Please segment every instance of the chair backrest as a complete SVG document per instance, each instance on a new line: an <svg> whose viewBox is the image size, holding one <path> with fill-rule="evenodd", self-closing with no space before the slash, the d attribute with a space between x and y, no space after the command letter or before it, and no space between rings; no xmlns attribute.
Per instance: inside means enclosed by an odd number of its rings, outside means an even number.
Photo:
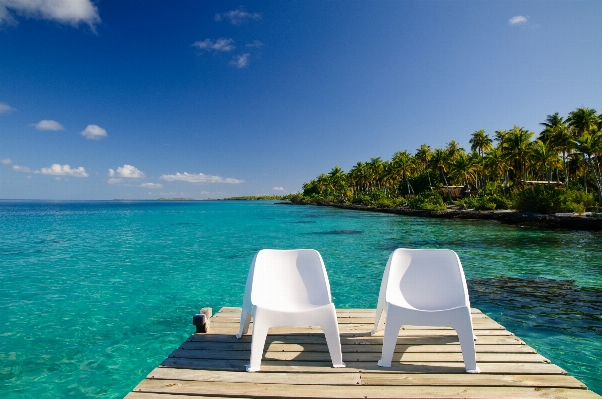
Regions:
<svg viewBox="0 0 602 399"><path fill-rule="evenodd" d="M325 305L332 302L329 283L325 267L321 256L317 251L309 249L289 250L276 250L264 249L257 253L252 264L247 281L246 292L250 291L250 302L255 305L294 311L312 305Z"/></svg>
<svg viewBox="0 0 602 399"><path fill-rule="evenodd" d="M460 306L470 306L466 281L461 263L456 253L452 250L440 249L397 249L391 254L387 267L389 271L386 295L386 301L395 304L401 304L406 303L417 309L424 310L442 310Z"/></svg>

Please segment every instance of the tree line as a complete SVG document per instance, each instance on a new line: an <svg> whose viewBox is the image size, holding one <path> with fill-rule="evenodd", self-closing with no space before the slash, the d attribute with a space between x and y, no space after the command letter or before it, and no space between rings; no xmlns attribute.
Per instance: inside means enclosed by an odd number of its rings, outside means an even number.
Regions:
<svg viewBox="0 0 602 399"><path fill-rule="evenodd" d="M363 203L378 201L391 206L407 204L415 196L436 198L431 193L444 193L442 200L451 204L450 187L470 184L480 192L482 197L488 195L508 204L525 188L528 181L555 183L567 192L576 191L589 195L592 191L596 192L598 205L602 204L602 172L600 164L602 153L602 114L591 108L582 107L570 112L565 119L557 112L547 116L541 124L542 129L535 139L535 133L516 125L508 130L497 130L491 136L481 129L473 132L469 141L470 147L469 152L453 139L442 148L433 148L426 144L421 145L413 154L406 150L396 152L390 161L375 157L366 162L359 162L346 173L338 166L303 185L303 194L294 199L298 201L312 202L321 201ZM547 188L537 190L549 193L553 185L549 183Z"/></svg>

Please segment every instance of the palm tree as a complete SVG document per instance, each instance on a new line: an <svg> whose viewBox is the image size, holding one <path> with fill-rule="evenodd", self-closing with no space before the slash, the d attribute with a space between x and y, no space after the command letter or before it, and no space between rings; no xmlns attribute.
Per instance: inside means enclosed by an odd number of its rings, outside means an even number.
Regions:
<svg viewBox="0 0 602 399"><path fill-rule="evenodd" d="M492 141L490 137L486 134L484 129L481 129L472 133L469 143L471 144L471 151L477 151L481 159L481 166L484 170L484 152L489 151L492 147ZM477 187L479 186L477 177L476 179Z"/></svg>
<svg viewBox="0 0 602 399"><path fill-rule="evenodd" d="M469 183L474 176L474 161L471 157L463 154L457 156L455 160L452 163L450 167L451 176L460 181L462 185Z"/></svg>
<svg viewBox="0 0 602 399"><path fill-rule="evenodd" d="M471 151L477 151L482 158L484 156L484 152L490 150L492 145L492 141L490 137L485 133L485 130L481 129L480 130L473 132L469 141L471 145Z"/></svg>
<svg viewBox="0 0 602 399"><path fill-rule="evenodd" d="M450 204L452 203L451 194L448 182L445 173L448 168L449 162L448 154L445 150L441 149L435 149L431 162L436 169L439 169L445 183L447 189L448 201Z"/></svg>
<svg viewBox="0 0 602 399"><path fill-rule="evenodd" d="M456 157L465 152L465 150L464 149L460 147L460 143L459 143L454 140L452 140L446 144L446 146L445 150L447 153L449 160L451 161L455 160Z"/></svg>
<svg viewBox="0 0 602 399"><path fill-rule="evenodd" d="M421 172L428 170L428 167L429 163L433 156L433 153L431 147L425 144L422 144L419 149L416 150L416 152L415 156L414 156L419 163L421 167L421 169L420 167Z"/></svg>
<svg viewBox="0 0 602 399"><path fill-rule="evenodd" d="M503 156L508 160L509 158L507 142L510 135L510 131L506 130L498 130L494 132L495 139L498 143L497 147L500 151L500 155ZM504 170L504 187L508 189L510 164L506 162L507 167Z"/></svg>
<svg viewBox="0 0 602 399"><path fill-rule="evenodd" d="M508 151L512 155L516 165L519 172L519 179L524 182L526 181L525 166L525 157L528 151L529 146L531 142L530 139L533 137L534 133L530 132L523 128L520 128L515 125L511 130L507 141ZM519 180L515 178L515 182Z"/></svg>
<svg viewBox="0 0 602 399"><path fill-rule="evenodd" d="M330 185L331 190L333 191L332 196L338 196L338 199L343 200L345 199L346 178L345 174L337 164L328 174L328 178Z"/></svg>
<svg viewBox="0 0 602 399"><path fill-rule="evenodd" d="M414 192L409 182L408 176L410 170L414 165L414 163L411 154L405 150L396 152L393 157L392 162L394 169L401 172L401 179L406 181L407 189L409 194L413 194Z"/></svg>
<svg viewBox="0 0 602 399"><path fill-rule="evenodd" d="M599 117L596 113L595 109L583 107L581 107L569 113L566 122L574 131L574 136L579 138L582 137L592 129L597 127L599 122ZM587 193L587 162L584 155L584 174L583 183Z"/></svg>
<svg viewBox="0 0 602 399"><path fill-rule="evenodd" d="M553 148L550 142L545 142L540 140L536 140L533 144L530 155L532 159L540 168L549 183L551 182L552 167L556 165L558 160L557 153Z"/></svg>
<svg viewBox="0 0 602 399"><path fill-rule="evenodd" d="M599 204L602 205L602 177L599 163L598 163L596 155L602 153L602 132L598 131L596 126L590 130L590 132L583 135L575 140L575 148L577 152L582 154L585 162L591 169L594 175L599 197Z"/></svg>
<svg viewBox="0 0 602 399"><path fill-rule="evenodd" d="M566 122L568 125L576 130L576 136L580 137L587 133L589 133L592 128L597 128L599 121L599 117L594 109L590 108L581 107L569 113Z"/></svg>
<svg viewBox="0 0 602 399"><path fill-rule="evenodd" d="M507 153L503 152L500 146L494 148L489 152L485 158L485 166L488 171L490 171L490 176L493 176L493 181L497 181L501 180L495 176L501 176L503 182L504 188L508 188L508 169L510 168L509 157Z"/></svg>
<svg viewBox="0 0 602 399"><path fill-rule="evenodd" d="M352 195L355 196L359 192L363 192L366 184L365 173L364 163L360 161L353 166L348 175L349 175L350 179L353 183L354 191Z"/></svg>
<svg viewBox="0 0 602 399"><path fill-rule="evenodd" d="M545 127L542 131L538 139L544 142L552 141L557 132L561 127L565 125L564 119L560 116L558 112L547 116L545 121L539 124Z"/></svg>
<svg viewBox="0 0 602 399"><path fill-rule="evenodd" d="M377 184L379 191L381 187L381 179L383 167L383 162L380 157L375 157L370 159L370 162L367 164L369 172L370 186L370 191L374 191L374 183Z"/></svg>
<svg viewBox="0 0 602 399"><path fill-rule="evenodd" d="M552 145L552 147L562 153L563 167L565 183L565 188L568 189L569 179L569 172L567 158L572 149L573 143L573 139L571 135L571 130L567 125L565 120L557 112L552 115L548 115L545 121L539 124L545 127L541 133L539 139Z"/></svg>

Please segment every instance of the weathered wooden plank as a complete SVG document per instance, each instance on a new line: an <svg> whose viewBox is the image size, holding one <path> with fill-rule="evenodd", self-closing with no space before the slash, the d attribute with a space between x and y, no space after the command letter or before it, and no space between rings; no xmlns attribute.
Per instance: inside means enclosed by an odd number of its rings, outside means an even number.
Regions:
<svg viewBox="0 0 602 399"><path fill-rule="evenodd" d="M168 393L139 392L130 392L122 399L197 399L201 398L222 399L250 399L252 396L214 396L196 395L198 394L190 395L172 395Z"/></svg>
<svg viewBox="0 0 602 399"><path fill-rule="evenodd" d="M250 342L238 342L224 343L214 342L186 341L178 349L185 350L204 350L227 351L250 350ZM266 352L321 352L328 353L328 347L326 342L320 343L308 343L302 344L280 343L273 342L266 344ZM419 345L406 345L398 343L395 348L395 352L421 353L426 352L432 352L443 353L447 352L460 353L461 349L459 343L443 345L431 344L427 345L423 344ZM476 346L477 352L482 353L537 353L534 349L526 345L499 345L482 345ZM369 345L341 344L342 353L382 353L382 345Z"/></svg>
<svg viewBox="0 0 602 399"><path fill-rule="evenodd" d="M398 340L398 344L417 345L455 345L460 344L456 335L449 335L445 336L431 335L427 336L405 335ZM277 343L306 344L316 343L327 344L323 334L287 334L283 335L267 335L266 344ZM251 335L245 335L238 339L233 335L197 334L192 334L186 342L244 343L251 344ZM521 339L515 336L479 336L479 339L474 343L478 345L526 345ZM383 336L342 336L340 340L342 345L375 345L382 346L383 340Z"/></svg>
<svg viewBox="0 0 602 399"><path fill-rule="evenodd" d="M337 314L357 313L368 314L374 316L376 313L376 309L344 308L337 308L336 310ZM242 308L224 307L214 314L223 313L221 314L228 313L238 313L240 316L240 312L242 312ZM470 308L470 313L483 313L479 309L475 308Z"/></svg>
<svg viewBox="0 0 602 399"><path fill-rule="evenodd" d="M280 361L262 360L261 367L261 372L314 372L333 373L357 371L364 373L372 372L381 373L452 373L461 374L466 372L463 361L451 362L415 362L393 363L391 368L381 368L374 362L346 362L346 368L333 368L331 361L317 362L291 361ZM477 364L483 374L551 374L562 375L567 373L557 365L546 363L504 363L489 362ZM162 362L161 367L170 367L217 370L242 371L249 362L249 358L228 360L220 359L199 359L177 358L167 358Z"/></svg>
<svg viewBox="0 0 602 399"><path fill-rule="evenodd" d="M289 334L301 334L322 333L322 329L318 326L300 327L291 326L293 327L280 327L270 328L268 334L282 335ZM444 328L440 329L430 328L422 329L402 329L399 334L400 336L415 335L457 335L455 330ZM343 325L338 327L341 335L366 336L370 336L371 328L355 328L353 324L349 327ZM238 326L223 327L223 325L212 325L210 334L227 335L236 335L238 332ZM492 330L488 329L481 330L475 328L474 332L477 337L481 335L493 335L510 336L514 334L504 329L496 329ZM383 331L379 331L374 336L383 336ZM248 333L252 334L252 325Z"/></svg>
<svg viewBox="0 0 602 399"><path fill-rule="evenodd" d="M233 396L265 397L326 398L356 398L361 399L370 398L429 397L513 397L534 398L567 397L579 399L586 399L599 398L599 396L590 391L582 389L508 387L422 386L333 386L327 385L318 387L310 385L295 385L215 382L183 381L147 379L142 381L133 391L140 392L183 394L222 395L226 393Z"/></svg>
<svg viewBox="0 0 602 399"><path fill-rule="evenodd" d="M361 376L361 385L370 385L411 386L419 385L434 386L469 386L516 387L527 386L545 388L563 388L586 389L585 385L574 377L565 375L531 375L509 374L502 375L498 374L395 374L369 373L363 373Z"/></svg>
<svg viewBox="0 0 602 399"><path fill-rule="evenodd" d="M278 384L297 385L301 384L308 385L361 385L360 373L356 372L340 373L286 373L282 372L266 373L255 373L206 370L198 370L175 368L160 367L155 369L148 374L147 378L152 379L181 380L192 381L221 382L242 382L264 384Z"/></svg>
<svg viewBox="0 0 602 399"><path fill-rule="evenodd" d="M217 371L160 367L153 370L146 378L151 379L175 380L184 381L227 382L264 384L309 385L353 385L414 386L420 385L441 386L490 386L494 387L507 386L529 386L545 388L563 388L586 389L585 385L573 377L564 375L479 374L473 375L464 373L458 374L405 374L401 373L395 374L349 372L345 373L285 373L281 372L265 373L256 373Z"/></svg>
<svg viewBox="0 0 602 399"><path fill-rule="evenodd" d="M169 393L165 394L161 393L139 392L131 392L123 398L125 399L197 399L205 397L215 399L248 399L249 397L244 398L240 396L235 397L231 396L208 396L196 394L192 395L179 395L175 396Z"/></svg>
<svg viewBox="0 0 602 399"><path fill-rule="evenodd" d="M168 357L216 359L250 359L250 350L246 351L193 350L185 350L177 349ZM477 362L511 362L515 363L522 362L530 363L535 362L550 362L545 357L535 353L477 353ZM395 352L393 356L393 362L413 362L417 361L438 362L463 361L462 353L399 353ZM268 352L263 355L266 360L287 360L310 361L330 361L330 355L326 352ZM343 353L343 361L360 361L365 362L372 361L377 362L380 358L381 354L376 352L374 353Z"/></svg>
<svg viewBox="0 0 602 399"><path fill-rule="evenodd" d="M374 322L374 317L364 317L357 315L346 317L337 316L337 320L338 324L365 324L373 326ZM235 317L230 315L226 316L222 315L216 315L211 319L212 323L234 323L236 324L240 323L240 319L239 315ZM497 323L490 318L486 316L481 314L477 314L472 316L473 324L486 323Z"/></svg>
<svg viewBox="0 0 602 399"><path fill-rule="evenodd" d="M360 328L371 331L374 326L374 321L370 322L364 321L367 319L361 318L349 318L347 319L338 319L339 328ZM502 325L490 319L478 319L473 321L473 328L476 330L492 330L496 329L503 330L504 328ZM210 319L213 326L236 328L237 332L241 321L237 319L223 319L215 318L217 319ZM453 328L445 326L415 326L407 324L401 328L408 329L433 330L450 330ZM253 325L252 321L249 326Z"/></svg>

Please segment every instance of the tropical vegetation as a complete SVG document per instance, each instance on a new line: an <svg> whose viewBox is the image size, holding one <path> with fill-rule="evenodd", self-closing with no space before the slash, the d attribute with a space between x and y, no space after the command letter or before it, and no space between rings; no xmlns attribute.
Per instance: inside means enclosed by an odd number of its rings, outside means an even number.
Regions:
<svg viewBox="0 0 602 399"><path fill-rule="evenodd" d="M284 200L289 199L289 196L268 195L265 195L261 196L238 196L234 197L224 198L221 200L235 200L239 201L246 200L250 201L261 200Z"/></svg>
<svg viewBox="0 0 602 399"><path fill-rule="evenodd" d="M557 112L547 116L541 124L542 129L535 138L535 133L515 125L511 129L495 131L492 136L481 129L473 132L469 141L470 147L468 151L453 139L443 148L433 148L426 144L421 145L413 154L406 150L396 152L390 161L376 157L364 162L359 162L346 173L337 165L328 173L324 173L303 185L303 192L287 197L295 203L335 203L365 205L381 207L406 207L422 209L441 210L453 205L481 210L515 208L520 210L544 213L598 211L602 201L602 114L591 108L581 107L569 113L566 118ZM462 197L452 196L453 187L465 187Z"/></svg>

